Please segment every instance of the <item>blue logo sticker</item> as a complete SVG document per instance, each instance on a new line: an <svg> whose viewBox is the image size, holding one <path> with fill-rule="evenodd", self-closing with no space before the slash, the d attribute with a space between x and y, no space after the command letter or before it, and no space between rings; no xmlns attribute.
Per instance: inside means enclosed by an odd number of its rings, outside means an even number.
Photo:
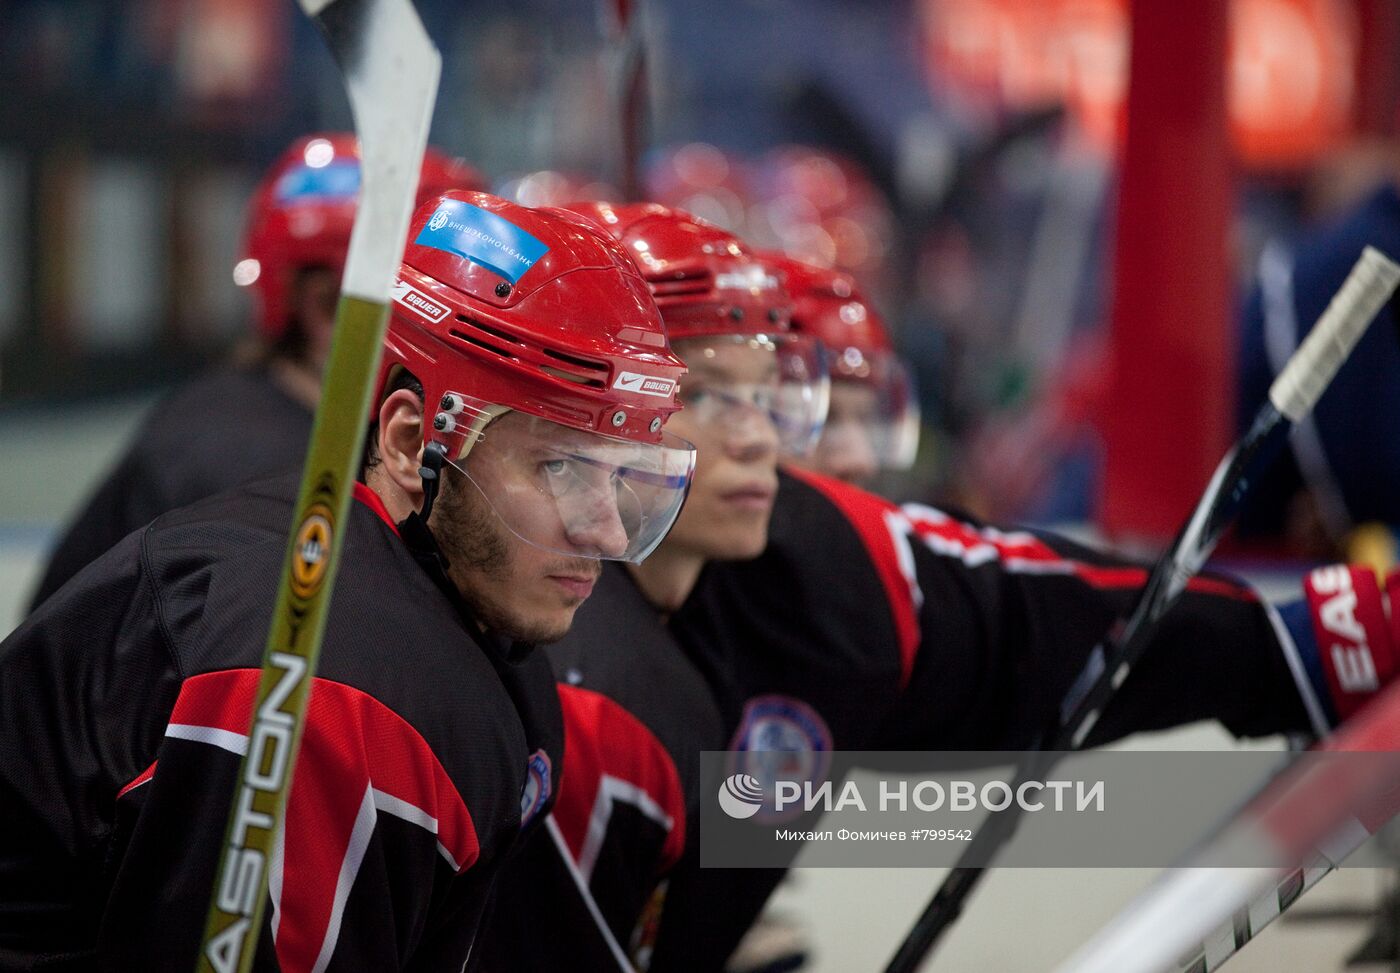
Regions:
<svg viewBox="0 0 1400 973"><path fill-rule="evenodd" d="M548 247L532 235L503 218L473 205L455 200L444 200L415 239L416 244L442 250L470 260L498 274L514 284L548 251Z"/></svg>
<svg viewBox="0 0 1400 973"><path fill-rule="evenodd" d="M329 200L352 199L359 193L361 175L359 163L349 160L342 160L318 167L299 166L286 172L277 182L274 193L275 199L280 203L302 200L324 199Z"/></svg>
<svg viewBox="0 0 1400 973"><path fill-rule="evenodd" d="M549 756L543 749L538 749L532 754L527 763L527 772L521 795L521 828L525 828L538 813L548 800L552 790L551 763Z"/></svg>

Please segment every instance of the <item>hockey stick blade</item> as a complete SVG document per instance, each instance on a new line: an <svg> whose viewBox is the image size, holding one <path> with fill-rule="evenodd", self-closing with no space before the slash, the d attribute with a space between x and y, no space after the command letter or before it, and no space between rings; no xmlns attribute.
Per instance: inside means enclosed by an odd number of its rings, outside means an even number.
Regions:
<svg viewBox="0 0 1400 973"><path fill-rule="evenodd" d="M1184 591L1190 578L1199 571L1242 505L1250 487L1281 450L1294 423L1309 412L1400 280L1400 266L1369 245L1307 338L1282 370L1248 432L1224 457L1190 517L1168 550L1157 560L1130 610L1110 627L1108 635L1093 648L1061 704L1057 719L1036 738L1018 768L1016 786L1041 777L1054 760L1047 753L1081 748L1103 710L1139 660L1159 622ZM990 814L914 924L886 969L886 973L913 973L957 916L985 870L964 863L989 860L1013 835L1021 813L1015 801L1007 809Z"/></svg>
<svg viewBox="0 0 1400 973"><path fill-rule="evenodd" d="M288 796L319 653L365 432L371 388L378 366L391 289L407 233L440 72L440 58L409 0L300 0L304 10L318 22L344 75L361 152L361 192L346 262L333 340L314 421L252 716L248 748L240 765L197 968L225 973L249 971L256 955L270 874L281 874L276 840Z"/></svg>

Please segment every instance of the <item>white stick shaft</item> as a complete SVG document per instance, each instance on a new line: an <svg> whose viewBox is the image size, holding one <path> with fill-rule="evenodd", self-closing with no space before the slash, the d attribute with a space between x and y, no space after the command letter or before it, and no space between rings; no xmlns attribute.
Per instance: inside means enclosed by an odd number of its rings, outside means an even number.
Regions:
<svg viewBox="0 0 1400 973"><path fill-rule="evenodd" d="M1187 868L1170 872L1133 908L1120 914L1059 967L1055 973L1154 973L1170 969L1182 954L1201 942L1214 928L1222 915L1227 916L1274 884L1279 873L1270 868Z"/></svg>
<svg viewBox="0 0 1400 973"><path fill-rule="evenodd" d="M1136 898L1107 926L1058 969L1056 973L1158 973L1177 968L1176 961L1203 942L1241 908L1264 901L1263 895L1292 869L1316 862L1318 855L1335 865L1348 855L1376 828L1400 811L1400 798L1390 785L1400 777L1400 755L1394 749L1400 737L1400 684L1393 684L1323 744L1321 750L1336 751L1335 758L1310 759L1305 755L1267 786L1228 826L1190 857L1190 866L1227 861L1264 862L1260 868L1190 868L1168 872L1159 882ZM1251 924L1260 928L1270 916L1259 915Z"/></svg>
<svg viewBox="0 0 1400 973"><path fill-rule="evenodd" d="M1345 281L1311 331L1270 388L1269 399L1278 410L1292 421L1297 422L1310 412L1367 327L1400 282L1400 266L1372 246L1367 246Z"/></svg>

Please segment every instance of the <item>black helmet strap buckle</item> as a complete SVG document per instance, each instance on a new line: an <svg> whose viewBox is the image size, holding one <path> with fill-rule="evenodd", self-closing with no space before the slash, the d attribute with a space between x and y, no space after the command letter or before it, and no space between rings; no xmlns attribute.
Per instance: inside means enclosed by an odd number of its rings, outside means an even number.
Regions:
<svg viewBox="0 0 1400 973"><path fill-rule="evenodd" d="M441 484L441 473L445 460L447 448L443 443L431 442L425 448L419 472L422 479L423 491L423 503L419 515L423 523L427 522Z"/></svg>

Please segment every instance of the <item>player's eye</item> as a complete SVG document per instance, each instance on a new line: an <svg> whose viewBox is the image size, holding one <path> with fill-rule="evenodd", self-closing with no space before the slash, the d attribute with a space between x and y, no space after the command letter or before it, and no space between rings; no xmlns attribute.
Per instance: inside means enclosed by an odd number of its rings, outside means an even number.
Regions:
<svg viewBox="0 0 1400 973"><path fill-rule="evenodd" d="M541 466L545 473L552 477L562 476L567 471L568 465L567 460L556 458L543 461Z"/></svg>

